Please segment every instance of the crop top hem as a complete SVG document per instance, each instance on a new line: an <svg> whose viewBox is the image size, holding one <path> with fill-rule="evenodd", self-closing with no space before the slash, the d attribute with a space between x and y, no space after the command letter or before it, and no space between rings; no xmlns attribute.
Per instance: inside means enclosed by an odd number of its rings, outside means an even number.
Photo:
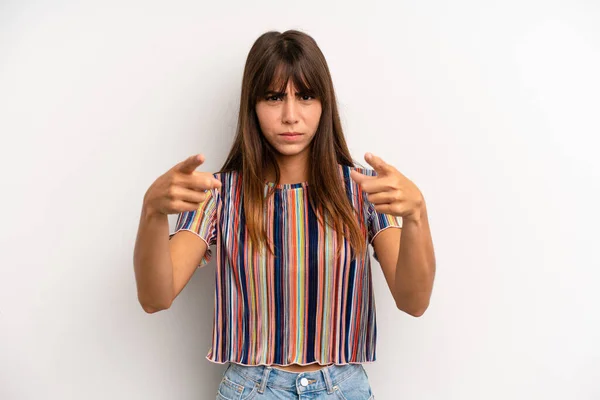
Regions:
<svg viewBox="0 0 600 400"><path fill-rule="evenodd" d="M268 364L264 363L252 364L245 364L240 362L229 360L223 361L223 362L211 359L209 356L205 356L207 360L215 364L221 364L221 365L229 363L234 363L239 365L248 366L270 366L275 367L279 366L284 367L293 365L306 366L310 365L317 364L324 367L331 365L337 365L360 364L371 364L375 363L375 360L369 361L353 361L344 363L340 363L322 364L317 361L309 363L303 363L279 364Z"/></svg>

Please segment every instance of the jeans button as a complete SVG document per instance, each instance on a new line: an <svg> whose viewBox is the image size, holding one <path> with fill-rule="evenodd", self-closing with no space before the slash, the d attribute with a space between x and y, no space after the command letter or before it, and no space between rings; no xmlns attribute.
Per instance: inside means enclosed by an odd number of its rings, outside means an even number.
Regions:
<svg viewBox="0 0 600 400"><path fill-rule="evenodd" d="M306 378L302 378L300 382L302 386L307 386L308 384L308 379Z"/></svg>

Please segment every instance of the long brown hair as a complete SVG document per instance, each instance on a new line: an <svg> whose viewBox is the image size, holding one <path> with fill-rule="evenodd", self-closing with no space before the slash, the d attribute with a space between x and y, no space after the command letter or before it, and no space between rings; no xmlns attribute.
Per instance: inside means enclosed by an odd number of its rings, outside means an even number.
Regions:
<svg viewBox="0 0 600 400"><path fill-rule="evenodd" d="M248 54L243 74L240 107L236 136L229 154L220 172L235 171L242 172L243 204L246 222L251 242L262 246L268 240L263 216L264 208L265 173L270 166L276 174L276 184L279 184L280 172L275 156L275 150L262 134L255 108L258 99L265 96L275 79L281 83L281 92L285 92L289 78L301 93L310 93L321 101L322 112L317 130L312 140L309 161L308 195L310 204L322 224L327 223L336 231L339 244L344 235L355 252L364 252L366 248L365 231L360 227L340 176L338 164L350 166L354 165L343 134L332 81L325 58L314 39L307 34L296 30L289 30L284 32L270 31L263 34L256 40ZM275 187L270 187L268 196L273 194ZM274 251L269 243L269 251ZM342 247L338 245L338 255Z"/></svg>

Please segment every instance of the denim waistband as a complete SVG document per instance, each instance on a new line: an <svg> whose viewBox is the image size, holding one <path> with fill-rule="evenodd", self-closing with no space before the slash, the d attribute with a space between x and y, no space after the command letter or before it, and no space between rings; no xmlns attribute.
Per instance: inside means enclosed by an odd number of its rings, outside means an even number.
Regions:
<svg viewBox="0 0 600 400"><path fill-rule="evenodd" d="M344 364L333 364L328 366L324 366L320 369L315 371L299 372L294 372L282 370L275 367L263 365L252 366L248 366L231 362L229 368L245 378L253 381L259 385L258 392L263 393L266 386L274 388L289 390L296 390L306 392L316 391L326 389L328 394L333 393L336 388L336 385L347 379L364 367L360 363Z"/></svg>

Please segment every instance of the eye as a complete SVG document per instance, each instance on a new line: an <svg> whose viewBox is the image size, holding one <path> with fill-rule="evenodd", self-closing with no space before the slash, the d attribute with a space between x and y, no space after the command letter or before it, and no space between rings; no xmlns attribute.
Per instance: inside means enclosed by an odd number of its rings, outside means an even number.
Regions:
<svg viewBox="0 0 600 400"><path fill-rule="evenodd" d="M270 95L272 96L267 96L265 99L265 100L270 101L273 99L277 99L282 98L278 95Z"/></svg>
<svg viewBox="0 0 600 400"><path fill-rule="evenodd" d="M316 97L306 94L299 96L304 100L308 100L313 99Z"/></svg>

